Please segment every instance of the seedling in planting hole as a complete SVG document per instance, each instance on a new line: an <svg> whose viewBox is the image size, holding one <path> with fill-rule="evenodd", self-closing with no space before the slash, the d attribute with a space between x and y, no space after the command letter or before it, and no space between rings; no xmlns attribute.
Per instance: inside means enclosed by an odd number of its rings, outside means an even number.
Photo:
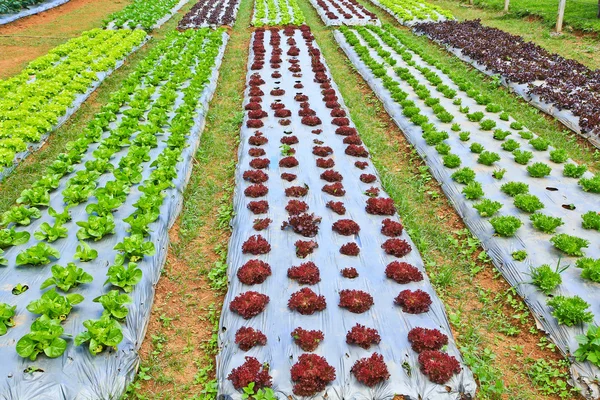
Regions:
<svg viewBox="0 0 600 400"><path fill-rule="evenodd" d="M600 174L597 174L593 176L595 177L589 178L581 178L578 183L579 183L582 189L586 192L596 193L600 193Z"/></svg>
<svg viewBox="0 0 600 400"><path fill-rule="evenodd" d="M0 337L6 334L9 328L15 325L14 321L14 317L16 308L16 306L11 306L5 303L0 303Z"/></svg>
<svg viewBox="0 0 600 400"><path fill-rule="evenodd" d="M291 156L296 153L295 152L293 148L289 145L287 144L283 144L280 146L281 154L287 157L287 156Z"/></svg>
<svg viewBox="0 0 600 400"><path fill-rule="evenodd" d="M583 248L587 248L590 243L589 241L578 237L562 233L556 235L550 239L551 243L558 249L569 255L574 256L582 256L585 254L580 250Z"/></svg>
<svg viewBox="0 0 600 400"><path fill-rule="evenodd" d="M512 152L520 148L520 144L516 141L512 139L510 139L501 144L502 149L509 152Z"/></svg>
<svg viewBox="0 0 600 400"><path fill-rule="evenodd" d="M459 183L463 184L467 184L475 180L476 175L474 171L470 168L469 167L465 167L458 170L451 175L452 179Z"/></svg>
<svg viewBox="0 0 600 400"><path fill-rule="evenodd" d="M494 229L497 234L504 237L509 237L514 236L517 230L521 227L522 223L517 217L511 216L499 216L491 219L490 222Z"/></svg>
<svg viewBox="0 0 600 400"><path fill-rule="evenodd" d="M527 165L529 161L533 158L533 153L527 151L517 149L517 150L513 151L514 159L516 163L523 165Z"/></svg>
<svg viewBox="0 0 600 400"><path fill-rule="evenodd" d="M470 121L474 122L478 122L482 120L484 117L484 116L483 112L478 111L467 115L467 117Z"/></svg>
<svg viewBox="0 0 600 400"><path fill-rule="evenodd" d="M451 146L446 143L442 142L435 147L438 154L443 155L447 155L449 154L451 150Z"/></svg>
<svg viewBox="0 0 600 400"><path fill-rule="evenodd" d="M490 217L497 213L502 207L502 203L488 199L484 199L479 203L472 205L478 212L481 217Z"/></svg>
<svg viewBox="0 0 600 400"><path fill-rule="evenodd" d="M523 129L523 125L520 123L515 121L510 124L510 128L516 130L521 130Z"/></svg>
<svg viewBox="0 0 600 400"><path fill-rule="evenodd" d="M600 231L600 213L594 211L590 211L582 215L582 224L583 228L588 229L594 229Z"/></svg>
<svg viewBox="0 0 600 400"><path fill-rule="evenodd" d="M496 169L492 174L493 177L498 180L501 180L507 171L505 170L507 169Z"/></svg>
<svg viewBox="0 0 600 400"><path fill-rule="evenodd" d="M463 141L468 141L470 138L470 132L460 132L459 135L460 140Z"/></svg>
<svg viewBox="0 0 600 400"><path fill-rule="evenodd" d="M482 187L480 183L476 181L472 181L465 186L462 191L466 198L470 200L475 200L480 198L484 196L484 193Z"/></svg>
<svg viewBox="0 0 600 400"><path fill-rule="evenodd" d="M569 326L571 326L586 322L588 323L593 321L594 316L592 312L586 310L591 306L579 296L568 297L564 296L557 296L547 301L547 304L554 309L552 315L557 319L559 324Z"/></svg>
<svg viewBox="0 0 600 400"><path fill-rule="evenodd" d="M504 140L507 136L511 135L511 132L502 130L501 129L498 129L494 130L493 138L497 140Z"/></svg>
<svg viewBox="0 0 600 400"><path fill-rule="evenodd" d="M577 178L581 178L583 175L587 170L587 166L585 165L579 165L568 163L570 164L565 164L563 172L563 175L566 177Z"/></svg>
<svg viewBox="0 0 600 400"><path fill-rule="evenodd" d="M484 120L483 119L480 123L480 128L485 131L489 131L496 127L496 122L492 120L488 119Z"/></svg>
<svg viewBox="0 0 600 400"><path fill-rule="evenodd" d="M69 262L65 268L57 264L52 266L51 270L52 272L52 276L44 281L40 287L42 289L49 287L53 285L65 292L68 292L71 288L76 287L81 284L89 283L93 281L93 277L75 264Z"/></svg>
<svg viewBox="0 0 600 400"><path fill-rule="evenodd" d="M531 213L544 208L544 204L541 202L537 196L529 194L520 194L514 197L514 205L521 210L526 212Z"/></svg>
<svg viewBox="0 0 600 400"><path fill-rule="evenodd" d="M506 112L502 112L499 116L500 119L504 121L508 121L509 119L509 114Z"/></svg>
<svg viewBox="0 0 600 400"><path fill-rule="evenodd" d="M540 151L546 151L548 148L550 143L546 139L539 137L530 140L529 143L535 150Z"/></svg>
<svg viewBox="0 0 600 400"><path fill-rule="evenodd" d="M455 123L451 126L451 130L455 132L461 131L459 130L461 129L460 124L456 123Z"/></svg>
<svg viewBox="0 0 600 400"><path fill-rule="evenodd" d="M551 168L547 165L541 162L537 162L527 167L527 170L530 176L537 178L541 178L550 175L551 171Z"/></svg>
<svg viewBox="0 0 600 400"><path fill-rule="evenodd" d="M13 287L12 291L11 291L13 295L19 295L23 293L29 289L28 285L24 285L20 283L19 283Z"/></svg>
<svg viewBox="0 0 600 400"><path fill-rule="evenodd" d="M449 154L443 157L443 162L446 167L453 169L459 167L461 163L461 160L459 156L454 154Z"/></svg>
<svg viewBox="0 0 600 400"><path fill-rule="evenodd" d="M567 161L568 159L568 155L565 149L555 149L550 152L550 160L555 163L563 163Z"/></svg>
<svg viewBox="0 0 600 400"><path fill-rule="evenodd" d="M263 400L276 400L278 399L275 393L272 389L268 387L256 390L255 392L254 385L255 387L255 382L250 382L247 386L243 388L242 399Z"/></svg>
<svg viewBox="0 0 600 400"><path fill-rule="evenodd" d="M498 153L487 151L483 151L479 156L477 161L481 164L488 166L490 166L501 159Z"/></svg>
<svg viewBox="0 0 600 400"><path fill-rule="evenodd" d="M550 234L555 232L556 228L564 224L561 218L557 217L553 217L539 213L535 213L530 216L530 219L534 227L542 232Z"/></svg>
<svg viewBox="0 0 600 400"><path fill-rule="evenodd" d="M48 358L56 358L63 354L66 349L67 345L66 341L59 337L63 334L64 330L59 319L51 319L46 315L42 315L31 324L30 333L23 336L16 344L16 350L19 356L35 361L38 355L43 352Z"/></svg>
<svg viewBox="0 0 600 400"><path fill-rule="evenodd" d="M469 107L467 106L461 106L459 109L460 112L464 114L468 114L469 112Z"/></svg>
<svg viewBox="0 0 600 400"><path fill-rule="evenodd" d="M549 295L562 283L561 273L565 271L570 266L568 265L561 267L560 264L560 257L554 270L548 263L535 268L530 268L530 275L532 279L531 283L539 288L544 294Z"/></svg>
<svg viewBox="0 0 600 400"><path fill-rule="evenodd" d="M528 193L530 187L526 184L521 182L510 182L503 184L501 187L501 191L512 197L516 196L516 195Z"/></svg>
<svg viewBox="0 0 600 400"><path fill-rule="evenodd" d="M524 250L517 250L519 251L514 251L512 254L512 256L515 261L524 261L527 257L527 252Z"/></svg>
<svg viewBox="0 0 600 400"><path fill-rule="evenodd" d="M527 131L518 131L518 135L519 134L521 138L528 140L532 139L534 135L531 132Z"/></svg>
<svg viewBox="0 0 600 400"><path fill-rule="evenodd" d="M597 366L600 366L600 328L593 325L589 325L586 335L576 335L576 339L579 344L579 348L575 351L574 355L577 361L581 362L588 361Z"/></svg>
<svg viewBox="0 0 600 400"><path fill-rule="evenodd" d="M579 259L576 263L576 267L582 269L581 276L583 278L591 281L600 283L600 259L595 259L586 257Z"/></svg>

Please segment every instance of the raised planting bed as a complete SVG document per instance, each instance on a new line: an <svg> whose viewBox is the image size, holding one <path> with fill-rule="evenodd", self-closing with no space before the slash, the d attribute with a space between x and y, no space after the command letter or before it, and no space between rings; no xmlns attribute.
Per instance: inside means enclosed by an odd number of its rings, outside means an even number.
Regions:
<svg viewBox="0 0 600 400"><path fill-rule="evenodd" d="M0 25L4 25L22 18L40 13L51 9L66 3L71 0L5 0L0 3Z"/></svg>
<svg viewBox="0 0 600 400"><path fill-rule="evenodd" d="M192 8L182 19L179 23L178 28L182 29L206 27L216 27L224 25L231 26L235 23L236 18L239 7L239 0L199 0Z"/></svg>
<svg viewBox="0 0 600 400"><path fill-rule="evenodd" d="M567 158L563 150L553 148L503 111L491 99L479 94L477 89L455 79L453 72L439 68L439 62L423 53L412 35L390 26L376 27L343 28L334 33L343 50L383 103L387 111L428 164L433 174L469 228L478 238L500 272L525 300L536 319L565 355L573 355L580 348L576 335L586 331L587 323L600 322L600 306L596 300L598 279L594 273L600 266L600 213L600 176L595 176ZM599 372L597 366L580 355L571 367L575 382L589 396L597 396L597 387L594 381ZM574 308L581 307L573 321L565 318L561 314L571 306L570 302L577 302ZM567 306L553 302L561 296L579 296L581 300L569 300Z"/></svg>
<svg viewBox="0 0 600 400"><path fill-rule="evenodd" d="M254 6L254 12L252 21L252 25L257 27L266 26L300 25L304 23L305 17L295 0L256 0Z"/></svg>
<svg viewBox="0 0 600 400"><path fill-rule="evenodd" d="M449 11L427 1L423 0L368 0L387 12L397 20L402 25L410 26L422 22L436 22L455 19Z"/></svg>
<svg viewBox="0 0 600 400"><path fill-rule="evenodd" d="M381 23L375 14L369 11L356 0L309 0L323 21L325 25L329 26L346 25L364 25L368 24L381 25Z"/></svg>
<svg viewBox="0 0 600 400"><path fill-rule="evenodd" d="M444 46L447 50L486 74L499 76L501 82L537 108L555 117L566 126L600 148L600 72L592 70L572 59L566 59L556 54L552 54L534 43L525 41L522 37L510 34L501 30L484 26L477 20L460 22L448 21L438 24L423 23L413 27L416 33L425 35Z"/></svg>
<svg viewBox="0 0 600 400"><path fill-rule="evenodd" d="M104 22L104 27L110 29L118 29L122 28L151 30L159 28L181 9L190 0L156 0L152 1L138 0L133 0L135 1L123 9L108 16Z"/></svg>
<svg viewBox="0 0 600 400"><path fill-rule="evenodd" d="M141 46L146 40L147 36L145 32L140 30L107 31L96 29L87 32L49 51L48 54L33 61L19 74L11 78L0 82L0 180L12 172L18 163L33 151L39 149L51 133L65 122L112 72L123 64L126 57Z"/></svg>
<svg viewBox="0 0 600 400"><path fill-rule="evenodd" d="M234 200L235 215L228 256L229 289L225 298L219 329L220 352L217 358L217 376L220 399L241 399L243 388L254 382L253 390L271 386L279 398L310 396L333 399L371 397L376 390L379 398L411 398L459 399L475 394L475 384L471 372L463 365L445 316L444 308L427 278L420 255L399 221L393 202L383 190L375 169L334 83L308 27L257 30L252 37L244 105L246 112L242 127ZM440 338L439 344L427 349L412 345L409 331L425 329L425 334L415 339L418 343L432 335ZM247 328L253 328L253 347L248 351ZM256 201L265 201L269 208L257 207Z"/></svg>
<svg viewBox="0 0 600 400"><path fill-rule="evenodd" d="M78 139L67 144L64 152L49 166L45 175L23 191L18 204L0 217L0 246L3 250L1 274L0 308L12 310L15 323L3 334L0 352L3 362L0 368L5 378L0 385L0 398L120 398L134 377L139 361L138 352L145 334L154 295L154 288L160 276L168 246L168 232L182 205L182 194L191 172L191 163L199 142L209 101L216 87L218 70L228 36L221 30L202 29L170 33L151 50L83 131Z"/></svg>

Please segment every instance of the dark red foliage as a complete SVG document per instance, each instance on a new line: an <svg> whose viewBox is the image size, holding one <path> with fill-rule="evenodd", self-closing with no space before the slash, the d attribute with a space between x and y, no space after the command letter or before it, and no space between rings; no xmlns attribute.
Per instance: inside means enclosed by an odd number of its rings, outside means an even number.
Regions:
<svg viewBox="0 0 600 400"><path fill-rule="evenodd" d="M332 122L333 125L342 126L348 126L349 124L349 119L345 117L335 117L337 118L333 118L331 122Z"/></svg>
<svg viewBox="0 0 600 400"><path fill-rule="evenodd" d="M308 126L314 126L318 125L322 123L319 117L313 116L305 116L301 118L301 123Z"/></svg>
<svg viewBox="0 0 600 400"><path fill-rule="evenodd" d="M334 160L333 159L317 158L316 163L317 167L322 168L332 168L335 164Z"/></svg>
<svg viewBox="0 0 600 400"><path fill-rule="evenodd" d="M250 327L242 327L235 333L235 342L239 347L243 351L247 351L256 346L264 346L267 342L267 338L260 330L256 330Z"/></svg>
<svg viewBox="0 0 600 400"><path fill-rule="evenodd" d="M307 211L309 207L307 203L303 201L295 200L290 200L286 206L285 209L290 215L298 215Z"/></svg>
<svg viewBox="0 0 600 400"><path fill-rule="evenodd" d="M299 141L296 135L292 136L285 136L281 138L280 142L283 144L290 145L297 144Z"/></svg>
<svg viewBox="0 0 600 400"><path fill-rule="evenodd" d="M258 170L248 170L243 173L243 179L253 183L263 183L267 181L268 180L268 176L265 172Z"/></svg>
<svg viewBox="0 0 600 400"><path fill-rule="evenodd" d="M308 192L308 189L305 185L304 187L300 186L293 186L285 189L285 193L287 197L301 197L305 196Z"/></svg>
<svg viewBox="0 0 600 400"><path fill-rule="evenodd" d="M262 97L258 96L256 97L252 97L250 98L250 102L261 103L262 101Z"/></svg>
<svg viewBox="0 0 600 400"><path fill-rule="evenodd" d="M294 232L301 235L305 237L313 237L317 235L318 231L319 225L322 219L321 217L317 217L313 214L304 213L299 215L290 215L287 221L283 222L281 229L286 229L288 226L292 228Z"/></svg>
<svg viewBox="0 0 600 400"><path fill-rule="evenodd" d="M348 219L342 219L335 222L332 226L332 230L342 235L347 236L358 234L360 230L360 226L352 220Z"/></svg>
<svg viewBox="0 0 600 400"><path fill-rule="evenodd" d="M358 168L362 170L363 170L368 166L368 162L360 161L356 161L354 165Z"/></svg>
<svg viewBox="0 0 600 400"><path fill-rule="evenodd" d="M291 115L291 111L287 109L282 108L275 111L275 117L282 118L290 117Z"/></svg>
<svg viewBox="0 0 600 400"><path fill-rule="evenodd" d="M317 134L317 135L322 133L323 132L322 129L314 129L316 130L311 130L311 133L316 134Z"/></svg>
<svg viewBox="0 0 600 400"><path fill-rule="evenodd" d="M291 120L289 119L280 119L278 122L279 124L283 126L287 126L291 124Z"/></svg>
<svg viewBox="0 0 600 400"><path fill-rule="evenodd" d="M299 55L300 52L298 48L296 47L290 47L290 48L287 53L287 55L291 56L295 56Z"/></svg>
<svg viewBox="0 0 600 400"><path fill-rule="evenodd" d="M246 125L249 128L259 128L264 126L264 123L259 119L248 119Z"/></svg>
<svg viewBox="0 0 600 400"><path fill-rule="evenodd" d="M340 104L336 101L327 101L326 103L326 107L331 109L340 108Z"/></svg>
<svg viewBox="0 0 600 400"><path fill-rule="evenodd" d="M368 328L362 325L357 324L347 333L346 338L346 344L355 344L359 346L364 349L369 349L372 344L379 344L381 340L380 336L377 330L372 328Z"/></svg>
<svg viewBox="0 0 600 400"><path fill-rule="evenodd" d="M237 313L245 319L251 318L261 313L269 302L269 296L253 291L249 291L236 296L230 303L230 310Z"/></svg>
<svg viewBox="0 0 600 400"><path fill-rule="evenodd" d="M348 267L341 270L341 273L343 277L351 279L357 278L359 275L357 270L353 267Z"/></svg>
<svg viewBox="0 0 600 400"><path fill-rule="evenodd" d="M277 72L273 72L275 73L272 73L271 77L272 75L272 77L277 79L282 77L281 73Z"/></svg>
<svg viewBox="0 0 600 400"><path fill-rule="evenodd" d="M260 88L256 87L251 87L249 91L249 95L252 96L263 96L264 94L264 93Z"/></svg>
<svg viewBox="0 0 600 400"><path fill-rule="evenodd" d="M281 89L274 89L269 93L273 96L281 96L285 94L285 90Z"/></svg>
<svg viewBox="0 0 600 400"><path fill-rule="evenodd" d="M369 198L366 202L366 209L367 213L375 215L394 215L395 213L394 201L390 198Z"/></svg>
<svg viewBox="0 0 600 400"><path fill-rule="evenodd" d="M333 170L327 170L321 174L320 178L328 182L339 182L343 180L343 176L338 172Z"/></svg>
<svg viewBox="0 0 600 400"><path fill-rule="evenodd" d="M359 157L368 157L369 153L368 152L363 146L353 145L352 144L347 146L345 150L345 154L352 156Z"/></svg>
<svg viewBox="0 0 600 400"><path fill-rule="evenodd" d="M260 231L266 229L272 221L270 218L265 218L261 219L255 219L253 222L253 229Z"/></svg>
<svg viewBox="0 0 600 400"><path fill-rule="evenodd" d="M362 145L363 142L362 141L359 137L355 135L350 135L352 136L347 136L343 139L343 143L345 144Z"/></svg>
<svg viewBox="0 0 600 400"><path fill-rule="evenodd" d="M281 179L285 180L289 182L293 181L298 177L294 174L288 173L283 173L280 175Z"/></svg>
<svg viewBox="0 0 600 400"><path fill-rule="evenodd" d="M326 203L326 206L339 215L344 215L346 211L345 207L343 203L344 202L338 202L330 201Z"/></svg>
<svg viewBox="0 0 600 400"><path fill-rule="evenodd" d="M406 289L408 290L401 291L395 299L395 303L401 306L403 311L410 314L418 314L423 313L429 311L432 301L428 293L424 291L419 289L413 291Z"/></svg>
<svg viewBox="0 0 600 400"><path fill-rule="evenodd" d="M340 251L340 253L345 255L352 256L356 256L360 253L360 249L356 243L352 242L345 244L341 246Z"/></svg>
<svg viewBox="0 0 600 400"><path fill-rule="evenodd" d="M295 343L304 351L311 352L315 350L318 346L320 342L324 340L324 335L322 331L318 330L306 330L298 326L291 334L293 338Z"/></svg>
<svg viewBox="0 0 600 400"><path fill-rule="evenodd" d="M259 201L250 201L247 207L249 210L255 214L263 214L267 212L269 208L269 205L267 201L263 200Z"/></svg>
<svg viewBox="0 0 600 400"><path fill-rule="evenodd" d="M239 280L243 283L247 285L251 285L263 283L271 274L271 269L268 263L255 259L247 261L237 272L237 276Z"/></svg>
<svg viewBox="0 0 600 400"><path fill-rule="evenodd" d="M248 117L251 119L259 119L264 118L268 116L268 114L266 111L259 109L255 110L252 110L248 112ZM253 144L255 143L250 143Z"/></svg>
<svg viewBox="0 0 600 400"><path fill-rule="evenodd" d="M248 150L248 154L252 157L257 157L264 156L266 153L264 149L260 148L251 148Z"/></svg>
<svg viewBox="0 0 600 400"><path fill-rule="evenodd" d="M346 112L343 109L339 108L335 108L330 112L330 116L333 117L344 117L346 116Z"/></svg>
<svg viewBox="0 0 600 400"><path fill-rule="evenodd" d="M333 152L332 148L328 146L314 146L313 149L312 153L315 155L322 157L326 157L332 154Z"/></svg>
<svg viewBox="0 0 600 400"><path fill-rule="evenodd" d="M346 289L340 291L340 298L339 307L344 308L353 313L359 314L368 311L373 304L373 298L370 294L360 290L350 290Z"/></svg>
<svg viewBox="0 0 600 400"><path fill-rule="evenodd" d="M250 102L245 106L245 110L259 110L262 108L260 103L256 102Z"/></svg>
<svg viewBox="0 0 600 400"><path fill-rule="evenodd" d="M423 280L423 275L417 268L410 264L403 262L394 261L387 265L385 273L388 278L392 279L396 282L401 284L405 284L411 282L417 282Z"/></svg>
<svg viewBox="0 0 600 400"><path fill-rule="evenodd" d="M342 184L338 182L335 183L326 185L323 186L322 191L329 194L334 196L339 197L343 196L346 192L344 189Z"/></svg>
<svg viewBox="0 0 600 400"><path fill-rule="evenodd" d="M379 195L380 191L380 189L375 187L370 187L369 189L365 190L364 194L371 197L376 197Z"/></svg>
<svg viewBox="0 0 600 400"><path fill-rule="evenodd" d="M300 83L296 83L295 85L294 83L294 88L299 89L304 88L304 85Z"/></svg>
<svg viewBox="0 0 600 400"><path fill-rule="evenodd" d="M292 66L288 67L288 70L295 73L301 71L301 67L297 65L290 65Z"/></svg>
<svg viewBox="0 0 600 400"><path fill-rule="evenodd" d="M301 108L298 112L298 115L302 117L312 116L316 115L316 111L308 107L303 107L305 108Z"/></svg>
<svg viewBox="0 0 600 400"><path fill-rule="evenodd" d="M256 159L252 159L249 163L250 167L258 169L263 169L268 168L269 164L270 164L270 160L265 158L254 158Z"/></svg>
<svg viewBox="0 0 600 400"><path fill-rule="evenodd" d="M361 174L360 176L360 180L365 183L371 183L375 181L377 179L375 175L371 174Z"/></svg>
<svg viewBox="0 0 600 400"><path fill-rule="evenodd" d="M260 235L253 235L243 243L242 250L244 254L249 253L255 255L261 254L265 254L270 252L271 248L270 244Z"/></svg>
<svg viewBox="0 0 600 400"><path fill-rule="evenodd" d="M310 108L310 103L307 101L305 101L299 100L302 101L300 105L301 108ZM308 97L306 97L306 100L308 100Z"/></svg>
<svg viewBox="0 0 600 400"><path fill-rule="evenodd" d="M271 387L272 383L272 379L269 373L269 369L268 364L261 364L255 357L245 357L246 361L240 366L232 370L228 377L236 390L240 390L246 387L251 383L255 384L254 389L255 391L267 387Z"/></svg>
<svg viewBox="0 0 600 400"><path fill-rule="evenodd" d="M311 241L305 241L299 240L295 242L296 252L297 257L302 258L304 258L310 254L312 254L315 248L318 248L318 243L314 241L310 240Z"/></svg>
<svg viewBox="0 0 600 400"><path fill-rule="evenodd" d="M381 233L386 236L391 237L396 237L401 235L403 231L403 225L399 222L386 218L388 219L383 220L382 223Z"/></svg>
<svg viewBox="0 0 600 400"><path fill-rule="evenodd" d="M411 330L408 334L408 339L414 352L420 353L426 350L440 350L444 346L448 344L448 337L437 329L431 329L416 327Z"/></svg>
<svg viewBox="0 0 600 400"><path fill-rule="evenodd" d="M295 95L294 99L299 102L307 102L309 99L309 97L303 94L299 94Z"/></svg>
<svg viewBox="0 0 600 400"><path fill-rule="evenodd" d="M324 296L318 295L312 290L309 288L304 288L292 294L288 302L288 308L294 311L296 311L303 315L311 315L318 311L323 311L326 307L326 301Z"/></svg>
<svg viewBox="0 0 600 400"><path fill-rule="evenodd" d="M252 86L260 86L266 83L265 82L262 78L261 78L259 73L256 73L252 75L249 81L249 85Z"/></svg>
<svg viewBox="0 0 600 400"><path fill-rule="evenodd" d="M279 162L279 166L285 168L290 168L298 166L299 164L298 160L296 158L292 156L282 158Z"/></svg>
<svg viewBox="0 0 600 400"><path fill-rule="evenodd" d="M320 272L318 267L312 262L301 263L299 266L293 266L288 269L287 274L288 278L296 281L301 284L313 285L320 282Z"/></svg>
<svg viewBox="0 0 600 400"><path fill-rule="evenodd" d="M336 91L334 89L330 88L322 90L321 89L321 94L323 95L327 95L336 94Z"/></svg>
<svg viewBox="0 0 600 400"><path fill-rule="evenodd" d="M271 103L270 108L273 110L285 109L285 105L283 103L279 102L275 102Z"/></svg>
<svg viewBox="0 0 600 400"><path fill-rule="evenodd" d="M419 354L418 360L421 366L421 372L429 378L433 383L444 384L455 374L460 373L461 369L460 365L456 358L445 353L438 351L426 350Z"/></svg>
<svg viewBox="0 0 600 400"><path fill-rule="evenodd" d="M254 184L249 186L244 190L244 194L248 197L255 198L265 196L268 192L268 187L262 184Z"/></svg>
<svg viewBox="0 0 600 400"><path fill-rule="evenodd" d="M389 379L390 375L382 355L375 353L370 357L358 360L351 369L351 373L353 373L357 380L367 386L372 387L385 380Z"/></svg>
<svg viewBox="0 0 600 400"><path fill-rule="evenodd" d="M337 101L338 99L338 97L334 94L336 93L331 93L333 94L325 94L323 97L323 101Z"/></svg>
<svg viewBox="0 0 600 400"><path fill-rule="evenodd" d="M387 254L397 257L402 257L408 254L412 249L410 245L405 240L401 239L393 238L394 239L389 239L384 242L381 246Z"/></svg>
<svg viewBox="0 0 600 400"><path fill-rule="evenodd" d="M299 358L297 363L292 366L291 371L291 378L294 383L293 389L293 393L299 396L312 396L319 392L325 390L326 386L336 378L335 368L328 364L325 358L314 354L302 354Z"/></svg>
<svg viewBox="0 0 600 400"><path fill-rule="evenodd" d="M338 127L335 132L336 134L344 136L358 136L358 133L356 129L348 126L341 126L343 127Z"/></svg>

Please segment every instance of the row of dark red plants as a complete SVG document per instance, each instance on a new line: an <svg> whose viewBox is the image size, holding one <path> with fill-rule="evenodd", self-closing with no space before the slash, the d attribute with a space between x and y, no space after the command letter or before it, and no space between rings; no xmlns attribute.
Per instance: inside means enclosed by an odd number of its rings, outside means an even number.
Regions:
<svg viewBox="0 0 600 400"><path fill-rule="evenodd" d="M338 20L341 15L345 20L349 20L355 18L362 20L367 17L371 20L377 20L377 15L369 11L363 6L355 0L316 0L318 6L323 9L327 17L331 20ZM331 4L335 10L335 12L330 9L329 4Z"/></svg>
<svg viewBox="0 0 600 400"><path fill-rule="evenodd" d="M199 27L208 25L213 26L227 25L232 26L235 21L236 13L239 0L199 0L191 9L180 21L178 25L178 29L183 29Z"/></svg>
<svg viewBox="0 0 600 400"><path fill-rule="evenodd" d="M251 199L267 196L268 169L271 161L262 147L270 141L259 129L264 126L263 118L268 116L262 105L264 93L261 88L265 82L257 71L249 77L249 100L245 108L248 114L246 126L257 130L248 139L251 170L244 171L243 178L250 183L243 193ZM306 26L300 28L311 58L311 65L315 81L320 84L325 105L331 110L332 124L337 126L336 133L343 136L347 154L359 158L368 157L368 153L339 103L317 48L313 46L314 37ZM444 383L461 368L456 359L439 351L449 339L437 329L414 328L408 338L419 353L420 368L433 382ZM325 389L327 384L336 379L335 370L323 357L313 354L302 354L291 370L294 394L305 396L312 395ZM280 228L288 229L303 237L313 238L318 234L321 218L309 213L309 204L299 199L308 193L307 186L291 186L285 189L286 196L291 198L285 208L289 215ZM326 170L320 176L326 183L321 191L336 197L344 197L343 176L334 169L333 150L318 139L314 139L313 153L318 167ZM246 356L246 362L230 372L229 378L237 390L255 382L255 390L272 385L268 366L262 364L255 358ZM368 386L374 386L390 377L382 355L375 353L370 357L358 360L351 370L357 380ZM254 291L247 291L234 298L230 304L230 310L248 320L264 311L270 299L267 295ZM326 299L309 288L303 288L289 296L288 308L303 315L311 315L327 308ZM383 220L381 232L390 238L381 246L386 253L398 257L403 257L411 251L410 245L399 237L403 230L402 224L388 218ZM273 273L269 264L259 259L251 259L238 269L237 278L246 285L260 285ZM407 313L427 312L432 302L430 296L422 290L403 290L394 301ZM339 306L353 313L364 313L374 305L372 295L360 290L341 290ZM423 280L423 275L416 267L404 262L394 261L386 267L385 275L399 283L417 282ZM372 187L364 191L368 197L365 208L368 213L376 215L395 215L395 208L392 199L378 197L379 189ZM347 333L347 343L367 349L381 341L378 331L358 324ZM319 268L311 261L287 269L288 277L300 284L313 285L321 281ZM298 328L291 332L292 340L304 351L312 353L325 338L323 331ZM267 335L253 328L243 327L236 332L235 342L243 352L267 344ZM270 36L272 78L279 79L282 60L281 37L278 29L271 29ZM302 77L301 68L296 57L300 51L296 44L293 27L282 30L287 37L289 70L296 79ZM263 70L266 56L264 28L255 32L253 44L254 59L250 69L256 71ZM250 236L243 244L241 249L244 254L259 255L268 254L272 247L261 234ZM308 102L307 96L297 92L295 99L300 105L299 115L303 125L314 126L323 124ZM288 131L279 141L288 147L288 155L279 160L279 168L296 168L299 164L293 146L300 141ZM333 231L344 236L358 235L361 227L352 219L340 219L331 226ZM292 112L280 101L274 101L270 107L281 126L290 125ZM313 239L296 241L296 256L304 259L319 246ZM268 200L251 200L247 206L253 215L267 214L269 207ZM341 246L340 253L356 257L361 250L354 241ZM345 215L344 202L331 200L326 205L336 214ZM266 229L272 221L267 218L256 218L253 229L259 230ZM342 276L353 280L359 276L357 269L349 267L341 271ZM376 175L363 173L359 179L366 184L376 182ZM284 181L293 182L298 176L285 171L281 176ZM276 87L269 92L272 97L284 96L285 90ZM357 161L356 166L363 169L369 164L364 161ZM323 132L320 128L312 131L316 136ZM296 81L296 90L304 86Z"/></svg>

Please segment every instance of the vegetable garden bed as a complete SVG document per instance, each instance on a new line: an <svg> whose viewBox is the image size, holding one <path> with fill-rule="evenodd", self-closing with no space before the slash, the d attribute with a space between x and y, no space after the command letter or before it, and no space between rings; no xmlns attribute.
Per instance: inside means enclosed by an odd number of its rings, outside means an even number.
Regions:
<svg viewBox="0 0 600 400"><path fill-rule="evenodd" d="M0 4L0 26L4 25L22 18L40 13L51 9L57 7L70 1L71 0L48 0L44 1L34 0L8 0Z"/></svg>
<svg viewBox="0 0 600 400"><path fill-rule="evenodd" d="M474 394L475 386L471 372L459 363L461 359L452 337L442 303L434 292L423 268L423 261L397 218L393 202L382 190L376 171L329 74L309 28L257 30L252 37L245 108L234 197L235 214L228 256L229 289L225 299L219 330L221 351L216 360L220 399L240 399L240 390L254 381L253 391L271 386L276 393L285 396L316 396L336 399L370 396L391 399L396 395L418 398L455 399Z"/></svg>
<svg viewBox="0 0 600 400"><path fill-rule="evenodd" d="M182 19L179 23L178 28L181 29L207 27L216 27L224 25L233 26L239 7L239 0L199 0L192 8Z"/></svg>
<svg viewBox="0 0 600 400"><path fill-rule="evenodd" d="M181 9L190 0L156 0L152 1L136 0L122 10L111 14L104 22L104 27L108 29L118 29L122 28L151 30L159 28Z"/></svg>
<svg viewBox="0 0 600 400"><path fill-rule="evenodd" d="M597 245L600 241L600 175L594 175L567 159L563 150L551 148L544 139L537 137L495 105L493 99L480 95L477 89L453 78L453 71L438 68L438 61L425 55L412 36L390 26L349 29L344 28L334 34L342 48L382 102L388 112L429 165L434 175L471 231L477 236L499 270L525 300L536 319L565 355L577 355L571 368L576 384L584 389L587 396L598 397L598 388L595 378L600 372L594 364L593 352L579 350L577 334L587 333L586 323L600 322L600 308L596 299L599 277L594 274L600 270L600 250Z"/></svg>
<svg viewBox="0 0 600 400"><path fill-rule="evenodd" d="M309 0L326 26L347 25L364 25L368 24L381 25L381 23L375 14L372 13L355 0Z"/></svg>
<svg viewBox="0 0 600 400"><path fill-rule="evenodd" d="M256 0L254 7L254 13L252 21L252 25L257 27L279 25L279 26L290 25L294 25L298 26L305 22L305 17L295 0Z"/></svg>
<svg viewBox="0 0 600 400"><path fill-rule="evenodd" d="M436 22L454 18L452 14L447 10L423 0L368 0L387 12L397 20L401 25L412 26L418 23L432 21Z"/></svg>
<svg viewBox="0 0 600 400"><path fill-rule="evenodd" d="M146 33L140 30L132 31L127 30L109 31L95 29L84 33L80 36L52 50L46 55L31 62L25 70L15 77L0 82L0 110L3 110L0 119L0 180L12 172L18 163L32 152L41 147L49 135L66 121L111 73L122 65L127 56L142 46L147 39Z"/></svg>
<svg viewBox="0 0 600 400"><path fill-rule="evenodd" d="M0 386L0 396L8 398L119 398L134 376L138 363L138 350L144 337L157 281L166 256L169 230L181 208L183 190L189 178L191 162L197 148L209 101L216 87L218 71L228 36L221 30L202 29L171 33L154 48L89 124L79 139L66 145L66 149L32 187L24 190L17 206L2 215L0 245L4 250L0 275L3 285L0 291L1 327L7 328L1 349L4 384Z"/></svg>
<svg viewBox="0 0 600 400"><path fill-rule="evenodd" d="M499 76L501 82L537 108L553 116L569 128L600 149L600 74L571 59L565 59L521 38L498 29L484 26L477 20L462 22L448 21L438 24L425 23L414 27L415 33L427 35L431 39L444 46L447 50L486 74Z"/></svg>

